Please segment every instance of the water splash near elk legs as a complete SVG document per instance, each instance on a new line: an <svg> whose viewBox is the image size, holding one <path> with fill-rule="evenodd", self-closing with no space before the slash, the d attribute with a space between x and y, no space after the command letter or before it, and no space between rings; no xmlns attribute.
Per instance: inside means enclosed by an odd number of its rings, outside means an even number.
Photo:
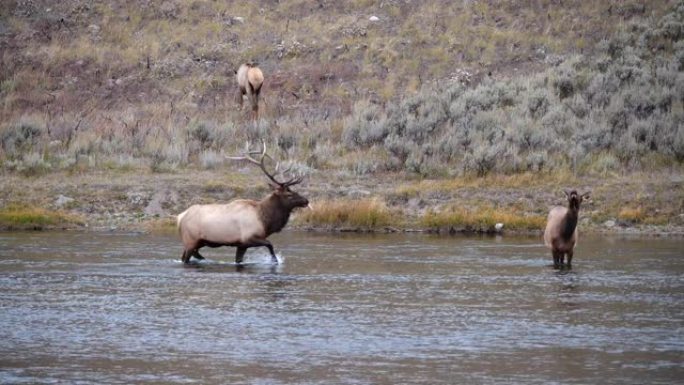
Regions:
<svg viewBox="0 0 684 385"><path fill-rule="evenodd" d="M199 249L193 249L191 250L185 250L182 255L181 259L184 264L189 264L191 259L193 256L198 260L203 260L206 258L200 254L198 250Z"/></svg>
<svg viewBox="0 0 684 385"><path fill-rule="evenodd" d="M271 256L272 263L278 264L279 260L275 254L273 246L270 241L266 239L254 238L256 239L251 239L248 246L246 247L257 247L262 246L268 248L269 252Z"/></svg>

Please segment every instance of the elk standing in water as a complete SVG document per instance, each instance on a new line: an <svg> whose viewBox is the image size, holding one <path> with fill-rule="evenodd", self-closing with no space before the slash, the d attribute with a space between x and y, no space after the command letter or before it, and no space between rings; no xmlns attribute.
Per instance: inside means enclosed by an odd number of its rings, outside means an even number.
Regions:
<svg viewBox="0 0 684 385"><path fill-rule="evenodd" d="M258 108L260 92L264 79L262 71L253 63L245 63L240 66L236 73L236 80L238 84L238 90L237 99L240 109L242 109L243 103L243 96L247 95L251 105L252 113L252 119L257 122L258 118Z"/></svg>
<svg viewBox="0 0 684 385"><path fill-rule="evenodd" d="M266 170L264 163L266 156L266 146L263 142L263 152L250 152L240 157L228 157L234 160L246 160L258 165L271 182L273 192L260 201L241 199L235 200L227 204L194 205L176 217L180 236L184 246L182 261L187 264L192 256L198 259L205 259L199 253L199 249L205 246L211 247L232 246L237 248L234 262L241 264L245 253L248 248L262 246L267 247L274 263L278 261L272 245L266 238L273 233L278 232L287 224L290 215L294 208L309 206L308 200L289 188L302 182L302 177L296 177L283 182L278 181L274 176ZM256 160L252 156L260 153L260 159Z"/></svg>
<svg viewBox="0 0 684 385"><path fill-rule="evenodd" d="M567 267L571 268L574 247L577 241L577 229L578 215L581 203L590 197L590 193L585 193L579 196L576 190L564 191L568 201L568 207L556 206L550 210L544 235L544 241L546 246L551 249L555 269L560 269L563 265L565 256L567 256Z"/></svg>

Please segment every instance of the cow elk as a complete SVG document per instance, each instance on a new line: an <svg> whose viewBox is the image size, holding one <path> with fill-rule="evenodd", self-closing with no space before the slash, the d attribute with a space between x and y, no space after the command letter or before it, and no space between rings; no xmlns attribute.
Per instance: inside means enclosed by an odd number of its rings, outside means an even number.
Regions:
<svg viewBox="0 0 684 385"><path fill-rule="evenodd" d="M246 160L259 166L270 181L274 191L260 201L242 199L238 199L226 204L193 205L177 217L177 224L184 249L181 260L187 264L193 256L198 259L203 259L198 250L205 246L211 247L230 246L236 247L235 262L241 264L247 248L262 246L268 248L273 262L278 262L272 244L266 239L272 234L280 231L287 223L292 211L296 208L309 206L308 200L299 194L291 190L291 187L302 182L302 176L294 177L281 183L273 174L268 172L264 163L267 157L265 143L262 141L263 151L250 152L248 147L244 156L227 158L234 160ZM256 154L259 159L255 159Z"/></svg>
<svg viewBox="0 0 684 385"><path fill-rule="evenodd" d="M586 193L579 195L576 190L568 191L564 191L568 201L568 207L557 206L551 209L547 219L547 223L544 234L544 241L546 246L551 249L554 265L554 269L559 269L563 266L565 257L567 256L567 268L570 269L572 265L573 252L578 238L577 230L578 216L581 203L585 200L589 199L591 193Z"/></svg>
<svg viewBox="0 0 684 385"><path fill-rule="evenodd" d="M262 71L255 64L250 62L241 65L235 73L237 84L238 82L238 92L236 96L240 109L242 109L243 103L243 97L246 95L250 103L252 111L252 118L254 121L258 121L259 98L264 78Z"/></svg>

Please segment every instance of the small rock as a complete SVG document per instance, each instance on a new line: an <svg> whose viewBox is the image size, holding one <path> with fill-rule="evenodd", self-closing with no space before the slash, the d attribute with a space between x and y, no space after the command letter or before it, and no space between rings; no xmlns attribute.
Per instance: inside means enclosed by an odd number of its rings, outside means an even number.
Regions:
<svg viewBox="0 0 684 385"><path fill-rule="evenodd" d="M55 206L60 208L69 203L73 202L74 200L75 199L59 194L55 202Z"/></svg>
<svg viewBox="0 0 684 385"><path fill-rule="evenodd" d="M366 197L371 195L371 192L368 190L366 190L358 188L352 188L347 192L347 196L353 198Z"/></svg>
<svg viewBox="0 0 684 385"><path fill-rule="evenodd" d="M244 23L244 18L242 17L237 16L232 18L232 20L235 22Z"/></svg>
<svg viewBox="0 0 684 385"><path fill-rule="evenodd" d="M127 198L128 204L135 205L141 205L145 203L146 197L144 193L140 192L131 192L127 193Z"/></svg>
<svg viewBox="0 0 684 385"><path fill-rule="evenodd" d="M495 225L495 229L496 231L500 231L504 228L504 224L502 223L496 223Z"/></svg>
<svg viewBox="0 0 684 385"><path fill-rule="evenodd" d="M374 21L379 21L380 19L376 16L370 16L369 19L369 21L376 22Z"/></svg>
<svg viewBox="0 0 684 385"><path fill-rule="evenodd" d="M606 227L611 228L615 226L616 224L617 223L613 220L608 220L603 223L603 225Z"/></svg>

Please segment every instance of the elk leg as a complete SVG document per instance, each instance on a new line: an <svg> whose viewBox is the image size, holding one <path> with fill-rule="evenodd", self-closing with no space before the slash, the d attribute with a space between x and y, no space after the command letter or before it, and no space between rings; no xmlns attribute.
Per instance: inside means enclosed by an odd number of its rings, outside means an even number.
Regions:
<svg viewBox="0 0 684 385"><path fill-rule="evenodd" d="M570 269L571 269L572 265L571 266L573 256L573 252L572 250L567 253L567 268Z"/></svg>
<svg viewBox="0 0 684 385"><path fill-rule="evenodd" d="M236 94L236 101L238 105L239 110L242 110L243 104L243 96L245 95L246 91L244 88L240 87L239 87L238 91Z"/></svg>
<svg viewBox="0 0 684 385"><path fill-rule="evenodd" d="M560 253L557 251L552 251L553 261L554 265L554 269L559 269L560 267L561 262L560 259Z"/></svg>
<svg viewBox="0 0 684 385"><path fill-rule="evenodd" d="M274 249L272 245L269 240L263 239L252 239L250 243L250 247L257 246L255 247L262 246L267 247L271 255L272 261L273 262L277 263L279 261L278 260L275 254Z"/></svg>
<svg viewBox="0 0 684 385"><path fill-rule="evenodd" d="M198 249L194 249L190 250L184 250L183 254L181 259L183 263L188 264L193 256L199 260L204 260L205 258L199 253Z"/></svg>
<svg viewBox="0 0 684 385"><path fill-rule="evenodd" d="M252 105L253 119L258 122L259 108L259 97L261 86L258 87L260 88L255 89L252 87L251 101Z"/></svg>
<svg viewBox="0 0 684 385"><path fill-rule="evenodd" d="M245 247L238 247L236 251L235 262L237 264L242 264L244 255L246 251L247 248Z"/></svg>
<svg viewBox="0 0 684 385"><path fill-rule="evenodd" d="M199 253L198 249L196 249L193 254L194 257L199 260L203 260L206 258L204 257Z"/></svg>
<svg viewBox="0 0 684 385"><path fill-rule="evenodd" d="M268 249L271 255L272 261L274 263L278 263L278 259L276 255L275 254L274 249L271 243L267 241L265 241L266 243L266 245L265 245Z"/></svg>

